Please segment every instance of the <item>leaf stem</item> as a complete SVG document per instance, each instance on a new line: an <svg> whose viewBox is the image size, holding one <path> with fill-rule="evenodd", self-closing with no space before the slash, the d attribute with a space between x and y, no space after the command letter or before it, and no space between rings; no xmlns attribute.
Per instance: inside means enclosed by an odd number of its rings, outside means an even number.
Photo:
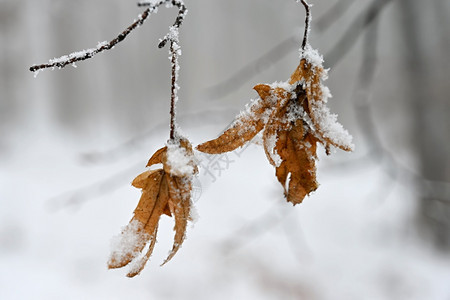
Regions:
<svg viewBox="0 0 450 300"><path fill-rule="evenodd" d="M174 45L175 41L170 41L171 64L172 68L171 79L171 93L170 116L170 140L174 140L175 139L175 135L176 125L175 126L176 118L176 113L175 109L177 94L177 85L176 87L177 81L177 56L176 51Z"/></svg>
<svg viewBox="0 0 450 300"><path fill-rule="evenodd" d="M306 13L305 22L305 28L303 40L301 48L303 50L305 50L305 48L308 42L308 37L310 29L310 18L311 20L310 7L311 7L305 0L301 0L301 3L304 5Z"/></svg>

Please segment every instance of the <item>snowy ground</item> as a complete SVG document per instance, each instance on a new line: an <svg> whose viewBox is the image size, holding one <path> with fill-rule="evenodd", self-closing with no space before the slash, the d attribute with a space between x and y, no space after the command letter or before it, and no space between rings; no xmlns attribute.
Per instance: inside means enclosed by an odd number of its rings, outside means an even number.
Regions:
<svg viewBox="0 0 450 300"><path fill-rule="evenodd" d="M130 279L125 277L126 270L107 270L106 265L110 249L110 241L130 219L141 193L128 184L142 170L148 157L166 142L167 130L163 128L160 133L150 135L143 142L130 146L118 155L106 154L106 159L91 163L80 159L80 154L95 150L113 148L122 141L112 141L81 144L58 133L45 131L25 133L11 139L13 152L6 160L0 160L0 299L293 299L450 299L450 261L423 247L413 238L409 229L415 203L413 194L400 184L387 189L388 177L379 166L368 161L357 167L348 162L364 153L364 146L358 144L355 154L337 153L329 157L321 155L318 172L320 189L300 205L293 207L282 198L282 190L260 146L253 144L244 150L208 160L201 155L203 167L196 185L196 206L199 217L195 225L188 230L188 238L173 260L164 267L159 267L171 248L173 219L164 217L153 257L140 276ZM194 144L215 136L224 128L212 122L206 126L187 122L182 126Z"/></svg>

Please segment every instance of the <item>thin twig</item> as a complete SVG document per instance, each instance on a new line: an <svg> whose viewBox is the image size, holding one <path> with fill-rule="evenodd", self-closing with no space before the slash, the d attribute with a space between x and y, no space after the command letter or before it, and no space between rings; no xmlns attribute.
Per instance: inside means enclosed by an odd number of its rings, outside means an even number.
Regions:
<svg viewBox="0 0 450 300"><path fill-rule="evenodd" d="M154 5L151 1L142 1L138 3L138 6L142 7L143 6L159 6L165 3L170 4L174 6L177 6L179 10L177 17L172 27L177 28L179 28L182 24L187 13L187 11L186 7L183 2L184 1L178 0L163 0ZM161 40L158 46L159 48L163 48L170 39L168 34Z"/></svg>
<svg viewBox="0 0 450 300"><path fill-rule="evenodd" d="M274 47L267 53L241 68L241 69L226 80L208 88L207 93L209 98L219 99L228 95L257 74L267 69L290 53L296 49L297 34L294 34ZM345 56L354 47L359 36L363 34L368 25L375 20L391 0L374 0L367 9L361 16L357 16L348 30L332 49L330 52L325 55L326 59L326 67L331 68L330 72L333 72L334 68Z"/></svg>
<svg viewBox="0 0 450 300"><path fill-rule="evenodd" d="M176 51L174 48L174 41L171 41L170 45L171 59L172 68L171 81L171 95L170 116L170 140L174 140L175 138L175 134L176 124L175 126L176 118L176 113L175 109L177 94L176 96L177 90L176 86L177 78L177 56Z"/></svg>
<svg viewBox="0 0 450 300"><path fill-rule="evenodd" d="M137 21L136 21L114 39L107 43L101 43L95 48L90 49L72 53L73 54L66 55L59 58L51 59L48 64L34 65L28 69L33 72L36 72L42 69L58 67L58 68L62 68L70 64L92 58L92 57L101 52L112 49L115 45L124 40L133 30L142 25L151 13L151 8L148 8L139 16Z"/></svg>
<svg viewBox="0 0 450 300"><path fill-rule="evenodd" d="M177 17L173 26L177 28L181 25L187 12L187 10L182 0L162 0L156 3L147 2L145 1L138 3L138 6L150 6L140 15L139 15L137 20L115 38L109 42L103 42L98 44L97 47L81 51L76 52L53 59L49 60L49 63L38 65L34 65L29 68L30 71L37 72L43 69L59 67L57 68L62 68L68 65L72 65L76 62L89 59L101 52L112 49L117 44L124 40L131 32L142 25L148 18L150 14L157 11L158 7L164 4L176 6L180 9L179 10ZM164 47L164 46L168 40L168 34L161 41L158 46L160 48Z"/></svg>
<svg viewBox="0 0 450 300"><path fill-rule="evenodd" d="M301 48L303 50L305 50L305 48L308 42L308 37L310 29L310 17L311 19L310 10L310 6L305 0L301 0L301 3L304 5L306 13L305 22L305 28L303 40Z"/></svg>

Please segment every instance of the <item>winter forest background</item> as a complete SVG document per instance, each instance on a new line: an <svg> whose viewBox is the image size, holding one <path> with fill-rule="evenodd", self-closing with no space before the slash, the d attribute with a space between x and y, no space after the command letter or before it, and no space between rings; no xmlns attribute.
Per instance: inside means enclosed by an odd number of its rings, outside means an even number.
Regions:
<svg viewBox="0 0 450 300"><path fill-rule="evenodd" d="M167 50L156 47L177 13L175 9L162 9L113 50L70 68L43 72L35 79L27 67L54 57L95 46L99 41L110 40L130 24L143 9L135 6L135 1L0 0L0 299L450 299L450 77L450 2L446 0L347 0L313 1L311 45L324 55L325 65L332 68L327 83L333 95L329 104L343 125L353 134L357 150L351 154L338 151L327 157L321 150L318 172L320 188L297 207L288 204L261 147L255 144L211 161L200 155L202 167L194 196L199 217L178 255L163 268L159 267L173 243L172 219L163 220L153 258L139 277L129 280L124 270L106 270L110 239L128 222L141 193L128 183L143 170L148 157L168 139L170 72ZM217 136L252 97L256 98L254 84L286 80L298 64L298 50L303 31L304 8L293 1L185 1L190 11L180 31L182 48L178 121L194 145Z"/></svg>

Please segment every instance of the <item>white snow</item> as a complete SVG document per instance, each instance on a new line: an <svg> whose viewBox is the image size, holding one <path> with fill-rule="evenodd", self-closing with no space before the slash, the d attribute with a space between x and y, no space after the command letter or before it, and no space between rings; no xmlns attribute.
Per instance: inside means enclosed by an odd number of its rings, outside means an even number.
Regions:
<svg viewBox="0 0 450 300"><path fill-rule="evenodd" d="M166 144L167 148L167 163L171 170L172 174L182 177L190 177L194 175L194 163L195 159L193 155L188 153L183 147L181 147L178 141L170 141Z"/></svg>
<svg viewBox="0 0 450 300"><path fill-rule="evenodd" d="M155 5L158 3L162 1L160 0L146 0L144 1L140 1L137 3L141 4L143 4L148 5L146 4Z"/></svg>
<svg viewBox="0 0 450 300"><path fill-rule="evenodd" d="M310 44L307 44L305 48L306 49L300 49L300 59L305 58L307 61L308 62L314 66L321 66L323 63L324 62L323 57L319 52L317 49L313 49Z"/></svg>
<svg viewBox="0 0 450 300"><path fill-rule="evenodd" d="M143 224L137 220L133 220L123 228L121 234L112 238L111 243L111 255L109 261L111 263L115 261L119 262L121 261L130 254L134 257L138 256L141 252L136 251L137 245L144 245L149 238L149 236L143 229Z"/></svg>
<svg viewBox="0 0 450 300"><path fill-rule="evenodd" d="M143 269L143 265L144 267L147 263L149 259L147 256L148 253L146 253L145 248L144 252L145 254L139 257L138 257L131 262L130 263L128 266L128 273L137 273L138 271Z"/></svg>
<svg viewBox="0 0 450 300"><path fill-rule="evenodd" d="M93 53L99 49L95 48L91 48L86 50L78 51L74 52L68 55L64 55L58 58L50 59L49 62L51 64L55 63L59 63L66 62L74 58L81 58L86 56L87 55L91 56L95 54Z"/></svg>
<svg viewBox="0 0 450 300"><path fill-rule="evenodd" d="M293 86L286 81L276 81L269 85L272 89L280 88L283 89L288 92L292 91Z"/></svg>
<svg viewBox="0 0 450 300"><path fill-rule="evenodd" d="M355 146L352 142L353 137L349 133L337 120L337 115L331 113L329 109L324 103L319 101L315 101L311 107L311 109L317 121L320 125L320 128L323 132L324 137L329 139L336 144L345 146L354 151Z"/></svg>
<svg viewBox="0 0 450 300"><path fill-rule="evenodd" d="M256 120L256 116L252 113L252 108L253 106L255 110L258 110L261 106L262 108L262 101L259 97L255 99L251 99L249 103L246 104L244 110L240 111L240 113L236 116L235 120L231 126L235 126L241 124L242 124L240 120L244 120L248 119L252 120ZM264 116L268 119L269 115L268 113Z"/></svg>
<svg viewBox="0 0 450 300"><path fill-rule="evenodd" d="M281 165L282 161L281 157L280 156L275 149L277 140L277 136L275 134L270 136L266 139L264 146L268 151L268 153L275 164L275 167L279 167Z"/></svg>
<svg viewBox="0 0 450 300"><path fill-rule="evenodd" d="M109 243L120 227L128 221L139 199L140 191L129 186L129 181L141 171L148 149L143 149L113 164L87 168L79 165L74 158L86 146L54 133L38 134L32 132L15 136L18 156L13 160L3 161L0 170L0 275L1 299L157 299L161 298L182 299L297 299L301 291L318 299L334 300L361 299L399 299L430 300L447 299L450 294L450 259L429 249L409 235L415 205L414 196L409 188L396 184L386 196L377 183L392 179L381 170L378 162L367 161L356 168L334 167L364 153L364 145L360 146L355 154L322 158L318 168L320 188L302 204L293 207L285 202L282 189L260 146L250 145L238 156L230 153L231 163L228 167L211 163L209 169L217 177L215 181L204 171L199 176L203 195L195 204L202 216L181 249L170 263L161 268L158 263L164 260L173 242L173 218L161 218L157 243L152 259L140 275L132 279L124 277L128 270L107 270L105 262L110 252ZM64 192L95 183L135 164L140 156L142 161L124 176L117 191L89 199L76 210L66 205L55 211L46 209L54 206L47 199ZM224 128L213 119L207 123L185 126L193 141L203 141L205 136L212 136ZM145 144L158 146L166 137L165 131L150 138ZM126 229L129 233L136 232L137 226ZM104 147L104 142L98 142L98 147Z"/></svg>
<svg viewBox="0 0 450 300"><path fill-rule="evenodd" d="M40 75L38 74L44 70L42 69L38 70L37 70L33 72L34 74L34 78L37 78L38 75Z"/></svg>
<svg viewBox="0 0 450 300"><path fill-rule="evenodd" d="M368 146L359 141L355 154L342 153L332 157L322 157L318 167L320 188L300 205L293 207L285 202L282 189L260 146L251 145L238 155L230 154L230 165L218 160L210 162L208 171L216 175L215 182L204 170L200 178L202 195L196 204L202 217L175 258L163 268L159 267L173 241L173 218L161 218L158 243L154 253L155 258L138 277L131 279L125 277L126 270L107 270L105 266L110 238L129 220L141 193L128 185L145 164L150 147L157 149L166 138L167 126L151 125L157 128L140 147L132 147L124 154L110 163L86 167L79 164L78 153L93 149L111 149L127 138L105 130L91 142L88 137L80 140L59 129L59 123L39 124L36 111L32 110L29 122L7 133L10 152L0 156L0 295L1 299L226 299L323 299L327 300L380 299L435 300L450 299L450 261L449 256L433 250L414 235L417 197L410 184L402 185L408 178L396 180L384 171L379 161L367 159ZM208 111L206 121L186 120L185 128L195 142L203 142L206 136L215 136L231 120L219 113ZM84 202L70 192L87 186L92 187L81 196ZM24 103L47 103L41 99L19 98ZM113 185L96 185L119 174ZM199 47L199 53L209 52L211 47ZM225 104L237 110L236 102ZM63 193L63 199L48 201ZM22 90L33 90L24 83ZM380 59L384 65L392 60ZM211 76L211 83L219 77ZM198 72L206 70L199 65ZM115 190L109 193L105 186ZM214 107L210 100L207 107Z"/></svg>

